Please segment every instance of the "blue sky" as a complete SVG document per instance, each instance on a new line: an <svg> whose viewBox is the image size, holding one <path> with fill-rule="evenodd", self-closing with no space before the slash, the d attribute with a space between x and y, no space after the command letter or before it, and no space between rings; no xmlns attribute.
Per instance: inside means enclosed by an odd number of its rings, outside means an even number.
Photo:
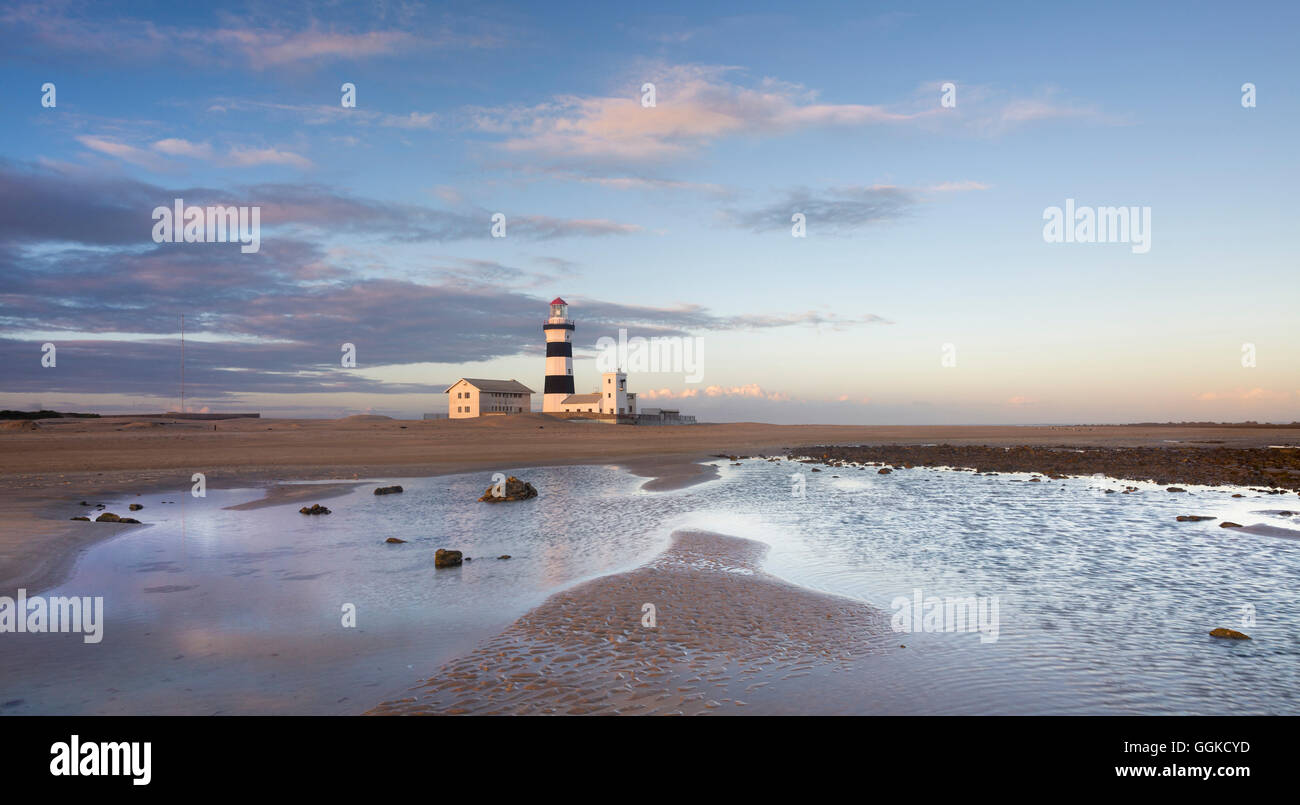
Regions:
<svg viewBox="0 0 1300 805"><path fill-rule="evenodd" d="M0 406L110 411L175 409L178 390L177 317L187 316L187 406L283 415L415 414L446 409L438 391L460 376L513 377L541 389L544 303L562 294L577 320L577 389L595 385L591 347L602 334L699 338L705 352L701 383L672 372L631 376L642 405L674 405L708 420L870 423L1077 422L1300 419L1300 343L1295 296L1296 74L1300 10L1290 4L858 4L561 4L234 4L184 10L170 3L0 5L5 125L0 131L0 351L9 367ZM262 207L262 250L243 255L233 243L154 244L151 211L174 200ZM1043 241L1043 211L1070 198L1082 206L1150 207L1152 248ZM339 366L341 343L357 345L357 368ZM791 213L807 215L807 238L791 237ZM490 238L490 216L506 215L507 237ZM356 85L356 108L340 106L342 83ZM59 348L56 367L40 365L44 342ZM55 83L57 106L41 106L44 83ZM955 84L955 107L940 105L944 82ZM1241 105L1244 83L1256 85L1256 107ZM655 84L655 106L640 103L644 83Z"/></svg>

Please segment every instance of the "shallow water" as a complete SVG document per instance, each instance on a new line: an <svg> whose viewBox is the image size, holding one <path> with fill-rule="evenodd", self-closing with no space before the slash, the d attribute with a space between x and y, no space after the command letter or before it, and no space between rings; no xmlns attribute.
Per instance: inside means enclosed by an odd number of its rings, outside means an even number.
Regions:
<svg viewBox="0 0 1300 805"><path fill-rule="evenodd" d="M1125 484L1088 478L1030 483L1027 475L993 476L915 468L880 477L876 471L748 461L737 467L720 461L721 479L672 493L640 493L642 480L609 467L557 467L516 471L542 492L534 501L492 505L474 502L491 480L483 473L420 479L376 478L406 487L402 495L373 496L371 484L324 502L333 515L300 516L297 503L239 512L221 508L261 496L257 490L210 490L205 500L181 492L107 501L112 512L142 501L141 526L89 549L64 585L36 594L105 596L104 642L86 646L78 635L0 635L0 713L355 713L402 694L448 659L465 653L556 591L582 580L642 565L665 547L674 528L700 528L762 540L772 546L765 569L804 586L862 599L892 614L895 597L998 597L997 640L973 632L899 633L901 650L866 659L852 669L775 685L746 698L764 712L926 713L1300 713L1300 609L1295 585L1300 557L1300 517L1277 514L1296 498L1190 487L1184 494L1149 485L1130 495L1102 493ZM1178 514L1201 514L1286 530L1251 535L1205 523L1175 523ZM461 549L474 560L458 569L433 570L432 553L438 547ZM1218 641L1205 634L1218 625L1242 630L1252 641ZM342 626L342 606L356 605L357 627ZM795 472L807 483L803 498L792 494ZM1254 624L1242 625L1245 606L1254 607ZM404 546L383 544L390 535L409 540Z"/></svg>

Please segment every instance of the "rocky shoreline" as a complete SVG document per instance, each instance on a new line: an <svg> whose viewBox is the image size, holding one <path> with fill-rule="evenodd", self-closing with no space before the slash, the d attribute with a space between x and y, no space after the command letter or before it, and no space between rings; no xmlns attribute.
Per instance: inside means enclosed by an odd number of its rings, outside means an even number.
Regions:
<svg viewBox="0 0 1300 805"><path fill-rule="evenodd" d="M1300 449L1240 448L1171 446L1165 447L1023 446L1002 447L940 444L936 445L808 446L790 450L786 457L837 466L855 464L880 465L891 468L950 467L992 473L1035 473L1050 476L1086 476L1101 474L1115 479L1171 484L1226 485L1246 487L1275 494L1300 491Z"/></svg>

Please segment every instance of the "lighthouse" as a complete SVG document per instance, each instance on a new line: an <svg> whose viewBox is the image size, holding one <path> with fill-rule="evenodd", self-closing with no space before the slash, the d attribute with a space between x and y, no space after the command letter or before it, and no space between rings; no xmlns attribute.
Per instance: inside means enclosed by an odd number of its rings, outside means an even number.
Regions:
<svg viewBox="0 0 1300 805"><path fill-rule="evenodd" d="M550 304L550 315L544 326L546 341L546 372L544 385L543 412L561 412L563 400L574 394L574 384L572 362L572 336L575 326L568 316L568 305L562 298L556 297Z"/></svg>

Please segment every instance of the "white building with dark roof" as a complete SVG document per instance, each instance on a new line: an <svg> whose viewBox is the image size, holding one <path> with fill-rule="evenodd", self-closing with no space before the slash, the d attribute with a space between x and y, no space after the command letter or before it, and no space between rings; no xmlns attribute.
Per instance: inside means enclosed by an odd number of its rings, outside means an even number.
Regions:
<svg viewBox="0 0 1300 805"><path fill-rule="evenodd" d="M505 380L462 378L447 388L449 417L453 419L495 415L526 413L530 411L532 390L515 380Z"/></svg>
<svg viewBox="0 0 1300 805"><path fill-rule="evenodd" d="M559 403L558 413L571 413L600 414L609 417L628 417L635 416L636 394L627 392L627 377L625 372L604 372L599 392L566 395Z"/></svg>

